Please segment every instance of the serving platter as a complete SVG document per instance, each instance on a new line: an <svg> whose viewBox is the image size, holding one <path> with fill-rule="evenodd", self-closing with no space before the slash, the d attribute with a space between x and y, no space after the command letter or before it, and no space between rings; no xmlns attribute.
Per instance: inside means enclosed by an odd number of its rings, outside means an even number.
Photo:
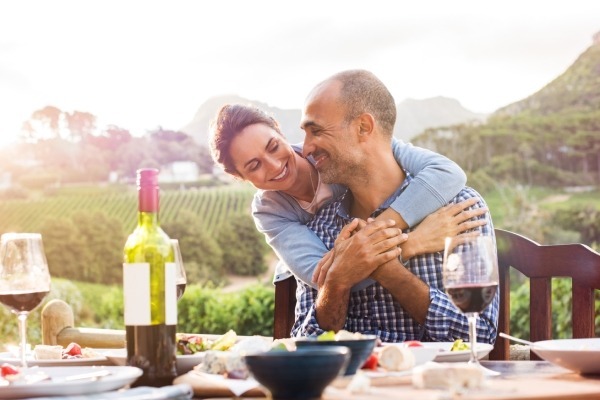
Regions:
<svg viewBox="0 0 600 400"><path fill-rule="evenodd" d="M470 350L450 351L454 342L422 342L422 346L429 348L437 348L439 351L433 361L440 362L465 362L470 360ZM493 345L486 343L476 343L476 350L477 358L481 359L487 355L493 349Z"/></svg>
<svg viewBox="0 0 600 400"><path fill-rule="evenodd" d="M35 366L44 367L48 367L61 366L65 367L74 366L84 366L107 365L112 365L109 359L104 355L104 350L94 350L99 355L96 357L78 358L68 359L52 359L36 360L32 354L26 355L26 361L29 367ZM0 364L5 362L17 366L19 366L21 362L20 358L15 356L15 354L11 352L2 352L0 355Z"/></svg>
<svg viewBox="0 0 600 400"><path fill-rule="evenodd" d="M203 361L205 353L203 352L199 352L189 355L177 355L177 372L179 376L188 372ZM104 352L104 354L113 365L122 366L126 365L126 360L127 356L126 349L115 349Z"/></svg>
<svg viewBox="0 0 600 400"><path fill-rule="evenodd" d="M142 369L131 367L101 366L102 367L82 366L70 366L68 367L38 367L28 369L24 374L46 374L50 379L33 383L19 384L13 384L6 386L0 386L0 399L17 399L33 397L46 396L89 395L118 389L132 383L142 374ZM94 379L76 380L70 381L64 379L70 376L91 373L100 369L104 369L110 371L109 375Z"/></svg>

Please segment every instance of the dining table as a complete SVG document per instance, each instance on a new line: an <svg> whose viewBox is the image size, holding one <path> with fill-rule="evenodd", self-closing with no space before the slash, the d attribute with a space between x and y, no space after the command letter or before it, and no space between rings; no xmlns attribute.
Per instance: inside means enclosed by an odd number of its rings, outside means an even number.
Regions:
<svg viewBox="0 0 600 400"><path fill-rule="evenodd" d="M554 399L574 400L587 399L600 399L600 375L581 375L545 361L501 361L481 360L483 366L500 373L494 377L486 377L481 388L475 389L464 389L454 393L449 390L427 389L419 389L413 386L411 376L384 376L369 378L369 387L357 391L352 389L352 377L340 377L327 387L323 393L322 400L364 400L407 399L441 400L446 399L476 400L531 400ZM195 381L193 374L179 378L178 382L188 382L194 391L194 399L259 399L269 397L268 392L261 388L256 388L238 397L212 391L199 381Z"/></svg>

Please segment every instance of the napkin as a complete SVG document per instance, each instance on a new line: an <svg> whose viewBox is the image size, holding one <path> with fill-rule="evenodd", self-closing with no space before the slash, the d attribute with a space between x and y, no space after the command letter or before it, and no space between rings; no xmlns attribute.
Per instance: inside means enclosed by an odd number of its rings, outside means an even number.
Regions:
<svg viewBox="0 0 600 400"><path fill-rule="evenodd" d="M265 397L265 392L257 381L251 377L246 379L228 379L221 375L204 373L196 370L192 370L187 373L176 378L173 384L180 384L185 383L191 385L195 395L202 398L211 397Z"/></svg>
<svg viewBox="0 0 600 400"><path fill-rule="evenodd" d="M235 396L239 397L246 392L251 389L259 387L259 383L255 379L251 378L243 379L228 379L221 375L214 374L210 374L197 371L192 372L198 375L209 381L212 381L218 385L222 385L227 387Z"/></svg>
<svg viewBox="0 0 600 400"><path fill-rule="evenodd" d="M32 398L29 400L118 400L122 399L127 400L188 400L192 398L193 394L191 386L187 384L176 384L176 385L161 387L159 388L143 386L130 389L124 389L94 394L78 395L69 396L39 397Z"/></svg>

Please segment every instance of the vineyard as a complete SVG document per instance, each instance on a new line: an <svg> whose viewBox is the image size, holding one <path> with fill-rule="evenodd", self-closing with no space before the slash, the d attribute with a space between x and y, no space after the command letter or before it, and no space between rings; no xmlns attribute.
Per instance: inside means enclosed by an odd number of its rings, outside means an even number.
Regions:
<svg viewBox="0 0 600 400"><path fill-rule="evenodd" d="M83 191L76 194L55 195L34 200L17 200L1 201L0 206L0 232L19 231L39 231L46 218L50 217L67 218L77 211L100 211L123 222L124 232L132 232L137 222L136 216L137 206L137 193L134 188L119 192L114 190L103 190L96 187L88 191ZM176 219L179 212L186 210L191 211L202 219L204 228L210 235L229 215L240 212L250 212L250 205L254 189L246 185L230 185L213 188L200 188L196 189L161 191L161 211L160 218L162 223L168 223Z"/></svg>

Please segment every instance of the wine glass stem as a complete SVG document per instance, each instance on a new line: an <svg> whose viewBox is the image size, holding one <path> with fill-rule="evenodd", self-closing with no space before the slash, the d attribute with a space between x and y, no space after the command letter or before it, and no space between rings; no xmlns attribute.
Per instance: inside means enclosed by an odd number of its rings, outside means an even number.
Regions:
<svg viewBox="0 0 600 400"><path fill-rule="evenodd" d="M27 340L26 329L27 313L19 313L18 316L20 332L20 350L21 364L22 368L27 368L26 356Z"/></svg>
<svg viewBox="0 0 600 400"><path fill-rule="evenodd" d="M470 313L467 315L469 328L470 350L470 358L469 363L479 364L476 350L477 336L476 328L478 315L477 313Z"/></svg>

